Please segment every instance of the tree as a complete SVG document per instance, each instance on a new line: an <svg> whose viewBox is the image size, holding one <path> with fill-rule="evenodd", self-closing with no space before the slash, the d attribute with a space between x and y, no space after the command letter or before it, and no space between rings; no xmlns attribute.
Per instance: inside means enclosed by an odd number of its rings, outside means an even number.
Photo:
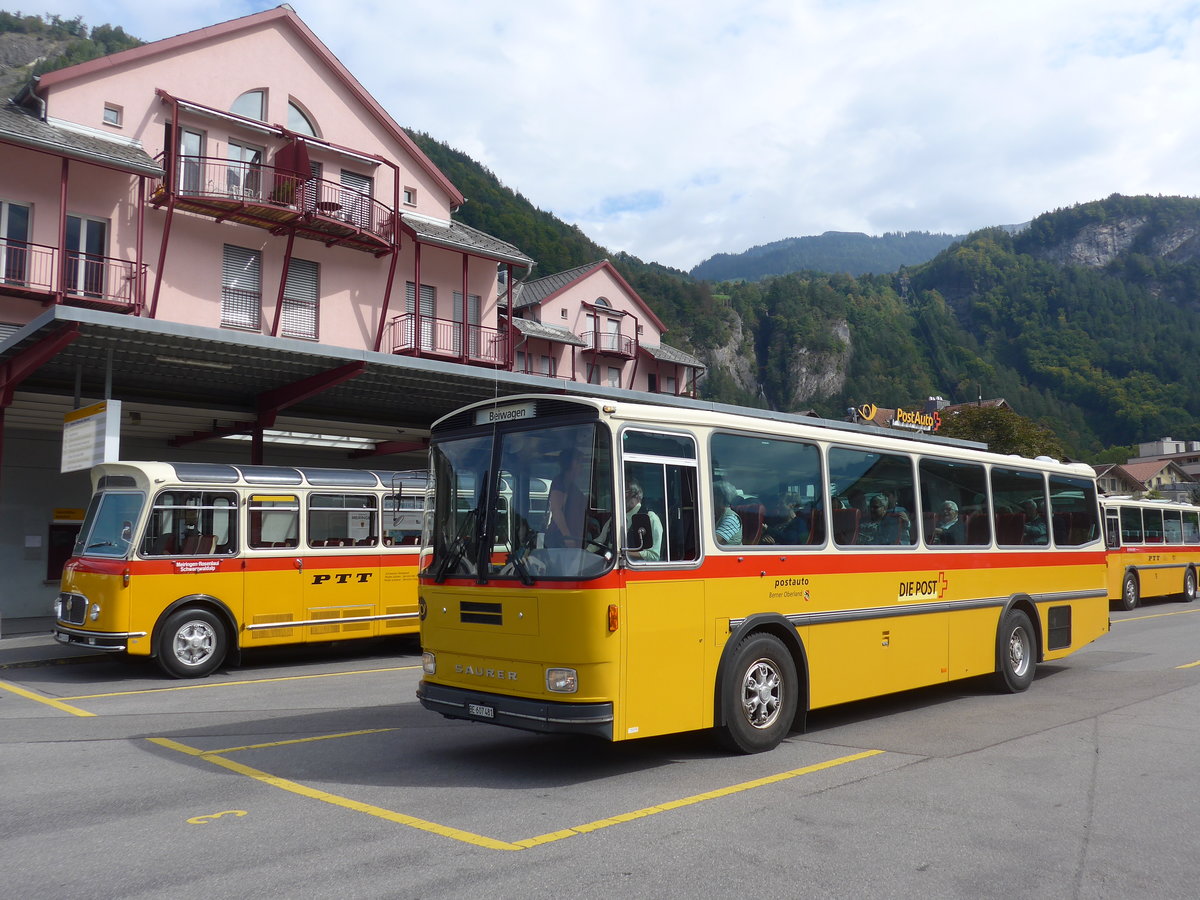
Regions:
<svg viewBox="0 0 1200 900"><path fill-rule="evenodd" d="M1060 441L1050 430L1005 407L966 406L942 416L940 435L986 443L992 452L1033 457L1042 455L1060 458L1065 454Z"/></svg>

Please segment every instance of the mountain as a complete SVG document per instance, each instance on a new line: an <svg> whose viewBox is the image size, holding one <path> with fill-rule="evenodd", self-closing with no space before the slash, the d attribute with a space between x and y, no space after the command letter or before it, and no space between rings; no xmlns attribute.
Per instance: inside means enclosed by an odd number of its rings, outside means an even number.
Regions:
<svg viewBox="0 0 1200 900"><path fill-rule="evenodd" d="M695 266L690 273L693 277L712 281L759 280L766 277L808 270L856 275L894 272L903 266L911 266L926 262L962 236L917 232L891 233L876 237L854 232L828 231L818 236L795 237L753 247L740 254L717 254Z"/></svg>

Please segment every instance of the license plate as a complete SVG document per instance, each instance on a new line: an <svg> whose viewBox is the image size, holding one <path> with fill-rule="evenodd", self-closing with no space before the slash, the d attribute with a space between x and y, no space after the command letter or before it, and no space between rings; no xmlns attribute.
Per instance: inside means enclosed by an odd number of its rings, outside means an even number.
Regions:
<svg viewBox="0 0 1200 900"><path fill-rule="evenodd" d="M467 708L469 713L476 716L484 718L494 718L494 708L488 705L472 704L468 704Z"/></svg>

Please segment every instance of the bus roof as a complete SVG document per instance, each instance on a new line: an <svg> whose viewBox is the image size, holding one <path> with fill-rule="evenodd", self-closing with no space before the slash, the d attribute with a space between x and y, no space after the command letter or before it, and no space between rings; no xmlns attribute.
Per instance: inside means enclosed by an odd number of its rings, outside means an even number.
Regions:
<svg viewBox="0 0 1200 900"><path fill-rule="evenodd" d="M104 476L140 474L151 483L168 482L201 485L234 485L272 487L300 486L338 488L391 488L397 485L424 487L428 479L425 470L377 470L316 467L299 467L182 462L124 461L97 465L92 470L93 481L98 483Z"/></svg>
<svg viewBox="0 0 1200 900"><path fill-rule="evenodd" d="M1064 463L1049 457L1029 458L990 452L985 444L918 432L904 432L872 425L844 422L781 412L672 397L666 399L679 402L634 402L593 397L552 394L518 394L498 397L465 406L433 423L433 432L445 427L455 428L475 424L476 411L492 408L498 411L517 410L524 404L537 401L590 407L602 414L625 420L646 421L680 425L734 428L753 427L745 418L762 423L780 423L825 433L817 435L827 440L846 440L883 449L959 453L982 458L995 464L1024 463L1091 478L1095 475L1094 468L1083 463Z"/></svg>

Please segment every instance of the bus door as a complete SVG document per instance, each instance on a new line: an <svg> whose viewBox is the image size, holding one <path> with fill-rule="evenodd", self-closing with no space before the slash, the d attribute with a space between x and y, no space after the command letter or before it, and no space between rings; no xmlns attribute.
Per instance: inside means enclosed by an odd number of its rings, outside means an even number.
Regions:
<svg viewBox="0 0 1200 900"><path fill-rule="evenodd" d="M300 501L298 495L281 493L257 493L249 495L247 502L248 514L247 543L248 553L245 562L245 605L243 615L243 646L262 646L299 642L303 637L296 626L264 627L272 623L293 623L305 619L302 587L304 562L300 545Z"/></svg>
<svg viewBox="0 0 1200 900"><path fill-rule="evenodd" d="M304 558L301 578L305 619L319 623L308 626L307 640L321 641L370 636L380 633L379 622L373 618L380 614L381 575L381 545L379 497L373 493L312 492L307 499L307 543L313 552Z"/></svg>
<svg viewBox="0 0 1200 900"><path fill-rule="evenodd" d="M704 580L686 577L679 568L693 568L700 555L696 449L692 436L624 430L622 437L626 526L624 530L625 600L621 616L625 659L613 735L646 736L698 729L712 723L713 688L697 674L706 671L706 612ZM640 499L640 508L630 515Z"/></svg>

